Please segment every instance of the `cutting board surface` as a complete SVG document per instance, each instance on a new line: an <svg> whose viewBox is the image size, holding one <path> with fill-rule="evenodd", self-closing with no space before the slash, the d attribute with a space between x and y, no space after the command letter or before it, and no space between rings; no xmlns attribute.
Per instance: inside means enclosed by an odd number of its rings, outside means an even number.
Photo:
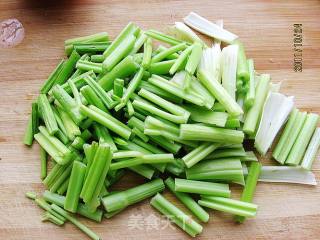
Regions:
<svg viewBox="0 0 320 240"><path fill-rule="evenodd" d="M112 38L131 20L144 29L152 28L159 30L165 30L167 26L179 21L192 10L213 21L223 18L225 28L240 36L246 48L247 56L255 60L256 69L262 73L270 73L274 82L282 82L281 92L295 96L295 105L302 110L320 113L320 21L320 1L269 1L265 0L249 1L188 1L126 0L116 1L97 0L87 1L83 0L73 1L56 1L55 5L44 6L40 3L45 1L1 0L0 5L0 20L17 17L25 27L26 35L23 43L13 49L0 49L0 239L57 239L61 240L86 239L85 235L68 222L63 228L39 221L43 212L24 196L25 191L35 191L40 193L44 190L39 177L39 149L36 143L30 150L21 143L30 110L31 103L36 97L40 86L63 56L63 41L69 38L107 31ZM204 224L203 232L198 239L319 239L320 211L320 188L300 185L259 183L254 202L259 205L257 218L247 220L242 226L235 224L231 215L210 211L210 223ZM155 211L149 206L149 199L130 208L110 220L105 219L100 225L88 220L80 219L104 239L163 239L167 240L188 239L189 237L179 229L169 224ZM301 23L303 31L303 71L299 73L293 71L293 27L294 23ZM116 189L124 189L142 183L143 179L130 174L117 185ZM320 180L320 163L319 156L312 168L318 181ZM241 187L234 186L232 194L234 198L239 198ZM262 159L263 164L274 164L273 160ZM177 202L170 194L165 193L173 202Z"/></svg>

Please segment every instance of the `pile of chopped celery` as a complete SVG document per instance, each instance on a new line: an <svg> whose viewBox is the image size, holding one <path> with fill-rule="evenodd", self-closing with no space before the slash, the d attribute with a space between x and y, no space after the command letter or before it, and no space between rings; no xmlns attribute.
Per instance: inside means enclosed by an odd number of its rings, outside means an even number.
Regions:
<svg viewBox="0 0 320 240"><path fill-rule="evenodd" d="M224 29L222 20L214 23L192 12L181 22L175 23L170 35L154 30L144 31L133 23L129 23L112 42L106 32L65 40L65 51L68 58L61 61L41 87L39 96L32 104L32 111L23 143L31 146L34 139L40 144L41 178L47 190L39 195L29 191L26 195L46 211L41 219L61 226L68 220L93 239L100 239L97 235L76 219L75 213L100 223L103 218L111 218L129 206L152 196L150 204L191 236L200 234L203 228L201 224L209 221L208 208L232 214L237 223L257 214L257 205L252 203L257 181L317 184L310 170L320 144L320 131L317 127L319 116L313 113L299 112L294 106L293 97L287 97L280 93L278 86L270 82L270 74L259 74L255 71L253 59L247 59L244 47L238 36ZM272 156L280 163L294 166L262 166L253 151L247 151L243 144L245 139L252 140L257 151L264 156L278 135L281 135ZM144 184L122 191L112 190L112 185L120 180L129 170L146 180ZM188 215L160 194L166 187L179 201L189 209L193 216ZM230 184L243 185L243 191L240 199L231 198ZM212 42L206 43L191 28L213 38ZM283 134L279 133L285 124Z"/></svg>

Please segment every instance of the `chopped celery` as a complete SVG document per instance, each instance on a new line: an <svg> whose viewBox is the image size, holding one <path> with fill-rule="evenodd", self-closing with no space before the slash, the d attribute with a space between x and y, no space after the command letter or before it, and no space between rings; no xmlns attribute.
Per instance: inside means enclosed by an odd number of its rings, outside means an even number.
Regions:
<svg viewBox="0 0 320 240"><path fill-rule="evenodd" d="M317 128L314 132L303 158L301 163L301 167L307 170L311 170L312 165L314 160L315 160L318 150L320 146L320 128Z"/></svg>

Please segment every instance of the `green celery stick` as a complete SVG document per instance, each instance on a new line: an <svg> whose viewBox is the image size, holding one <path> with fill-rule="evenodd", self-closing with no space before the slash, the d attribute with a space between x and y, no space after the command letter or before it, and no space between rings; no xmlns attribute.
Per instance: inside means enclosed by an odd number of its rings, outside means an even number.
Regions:
<svg viewBox="0 0 320 240"><path fill-rule="evenodd" d="M153 52L153 55L155 55L159 53L167 50L168 48L162 45L159 45L157 49ZM179 55L178 53L174 53L165 57L166 60L171 60L178 59Z"/></svg>
<svg viewBox="0 0 320 240"><path fill-rule="evenodd" d="M60 62L54 70L49 76L48 78L42 86L40 90L40 93L43 94L47 94L50 90L56 81L56 79L63 67L65 62L65 60L61 60Z"/></svg>
<svg viewBox="0 0 320 240"><path fill-rule="evenodd" d="M79 127L76 125L72 119L63 109L59 108L58 107L58 111L60 115L62 122L65 128L67 137L72 141L73 141L75 137L81 134Z"/></svg>
<svg viewBox="0 0 320 240"><path fill-rule="evenodd" d="M47 154L45 150L41 147L40 148L40 159L41 173L40 177L42 180L46 178L47 174Z"/></svg>
<svg viewBox="0 0 320 240"><path fill-rule="evenodd" d="M151 38L147 37L145 41L144 46L143 59L141 64L144 69L148 69L150 65L151 61L152 53L152 42Z"/></svg>
<svg viewBox="0 0 320 240"><path fill-rule="evenodd" d="M181 124L180 127L180 137L182 140L205 141L215 142L226 143L235 143L233 144L241 143L243 142L244 136L243 132L238 130L226 129L196 124Z"/></svg>
<svg viewBox="0 0 320 240"><path fill-rule="evenodd" d="M221 211L237 215L245 217L254 217L256 214L257 209L257 205L250 203L244 202L237 200L227 198L219 197L207 196L203 196L203 198L197 202L202 206L220 211Z"/></svg>
<svg viewBox="0 0 320 240"><path fill-rule="evenodd" d="M238 80L238 79L244 83L246 83L249 81L250 77L250 73L247 60L245 53L244 47L242 43L238 40L237 39L234 43L237 45L238 45L237 66L237 82Z"/></svg>
<svg viewBox="0 0 320 240"><path fill-rule="evenodd" d="M246 109L250 109L253 105L255 100L255 78L254 63L253 59L248 59L247 62L249 76L248 74L248 83L247 83L249 87L248 92L246 93L244 105ZM239 70L239 78L245 74L245 71ZM240 48L239 47L238 57L239 59L240 49Z"/></svg>
<svg viewBox="0 0 320 240"><path fill-rule="evenodd" d="M78 161L74 161L72 169L68 187L65 201L64 205L64 209L74 213L77 211L79 200L80 194L84 180L85 173L86 169L86 165Z"/></svg>
<svg viewBox="0 0 320 240"><path fill-rule="evenodd" d="M81 93L85 98L90 105L93 105L97 107L103 111L107 112L108 111L104 104L99 97L92 88L88 85L83 87L80 90Z"/></svg>
<svg viewBox="0 0 320 240"><path fill-rule="evenodd" d="M63 182L59 188L58 187L57 193L61 195L65 194L67 191L68 186L70 179L70 177L68 178ZM63 208L63 205L62 206Z"/></svg>
<svg viewBox="0 0 320 240"><path fill-rule="evenodd" d="M96 107L94 106L89 106L89 108L83 105L80 108L81 112L86 116L106 127L111 131L126 139L129 139L131 134L131 130L124 124L118 120L107 113L102 111Z"/></svg>
<svg viewBox="0 0 320 240"><path fill-rule="evenodd" d="M132 54L136 54L141 48L144 44L147 38L147 35L143 32L145 31L140 31L137 37L137 39L135 43L133 48L130 53L132 56Z"/></svg>
<svg viewBox="0 0 320 240"><path fill-rule="evenodd" d="M202 44L201 44L197 42L193 44L193 47L189 57L187 63L185 67L185 70L191 75L193 75L194 74L201 59L202 53Z"/></svg>
<svg viewBox="0 0 320 240"><path fill-rule="evenodd" d="M181 69L188 58L194 46L192 45L188 47L179 55L179 56L170 69L169 72L172 75L178 71L178 69Z"/></svg>
<svg viewBox="0 0 320 240"><path fill-rule="evenodd" d="M26 192L25 195L26 197L32 200L34 200L38 197L37 196L35 192Z"/></svg>
<svg viewBox="0 0 320 240"><path fill-rule="evenodd" d="M77 43L73 45L74 49L80 54L87 54L85 53L91 54L99 52L103 52L107 49L110 44L110 42L108 41L100 41L102 42L84 43Z"/></svg>
<svg viewBox="0 0 320 240"><path fill-rule="evenodd" d="M54 115L52 108L45 94L40 94L38 98L38 105L39 111L41 114L41 115L46 127L47 127L50 134L50 135L54 135L58 130L58 126L56 121Z"/></svg>
<svg viewBox="0 0 320 240"><path fill-rule="evenodd" d="M172 193L192 212L200 221L204 222L208 222L209 218L209 214L200 206L197 203L191 196L185 193L175 191L175 181L170 177L164 181L166 186L167 186Z"/></svg>
<svg viewBox="0 0 320 240"><path fill-rule="evenodd" d="M131 188L127 190L123 191L110 195L108 195L102 199L102 202L107 212L109 212L119 210L124 208L130 205L132 205L145 199L156 194L157 193L163 191L165 187L163 182L162 179L156 179L147 183Z"/></svg>
<svg viewBox="0 0 320 240"><path fill-rule="evenodd" d="M261 116L264 104L269 91L269 89L270 75L266 74L262 74L260 79L256 86L255 95L256 97L253 105L246 114L245 120L244 123L243 130L246 134L251 135L255 132L259 123Z"/></svg>
<svg viewBox="0 0 320 240"><path fill-rule="evenodd" d="M318 150L320 146L320 128L317 128L314 132L312 137L310 141L307 149L304 155L303 159L301 163L301 167L307 170L311 170L312 165L314 160L315 160Z"/></svg>
<svg viewBox="0 0 320 240"><path fill-rule="evenodd" d="M113 153L113 159L130 158L142 157L144 154L142 152L138 151L124 150L120 150L120 151Z"/></svg>
<svg viewBox="0 0 320 240"><path fill-rule="evenodd" d="M32 145L34 137L33 130L33 125L32 116L30 116L27 124L27 128L26 128L24 137L23 142L25 145L30 146Z"/></svg>
<svg viewBox="0 0 320 240"><path fill-rule="evenodd" d="M220 144L216 143L205 142L201 144L196 148L194 149L182 158L182 159L188 168L189 168L196 164L200 161L206 158L206 157L220 146Z"/></svg>
<svg viewBox="0 0 320 240"><path fill-rule="evenodd" d="M116 80L115 78L114 85L113 94L121 98L123 96L124 86L124 80L122 79L117 78Z"/></svg>
<svg viewBox="0 0 320 240"><path fill-rule="evenodd" d="M43 221L49 221L59 226L63 225L64 223L65 222L56 217L52 214L48 212L47 212L42 216L41 221L45 222Z"/></svg>
<svg viewBox="0 0 320 240"><path fill-rule="evenodd" d="M174 205L171 203L160 194L159 193L151 199L150 204L159 211L180 227L183 230L191 236L194 237L202 232L202 226L195 221L189 216Z"/></svg>
<svg viewBox="0 0 320 240"><path fill-rule="evenodd" d="M107 143L110 147L112 151L117 151L117 148L107 128L99 124L95 123L93 125L94 131L98 138L100 143Z"/></svg>
<svg viewBox="0 0 320 240"><path fill-rule="evenodd" d="M133 115L135 111L133 107L132 103L129 99L127 103L126 102L127 109L126 107L129 117L133 116Z"/></svg>
<svg viewBox="0 0 320 240"><path fill-rule="evenodd" d="M252 202L258 179L260 174L261 168L261 163L257 162L252 162L250 166L248 174L246 179L246 183L241 196L241 201L246 202ZM244 222L245 218L246 217L240 216L236 216L235 219L236 221L241 223Z"/></svg>
<svg viewBox="0 0 320 240"><path fill-rule="evenodd" d="M60 214L52 210L49 204L42 198L36 198L35 201L36 204L43 209L49 212L60 220L64 222L66 221L66 218Z"/></svg>
<svg viewBox="0 0 320 240"><path fill-rule="evenodd" d="M230 192L229 187L229 185L228 184L220 183L216 183L200 181L190 180L185 179L175 178L175 191L181 192L192 193L207 195L219 196L224 197L230 197L231 190Z"/></svg>
<svg viewBox="0 0 320 240"><path fill-rule="evenodd" d="M97 54L93 55L91 55L90 58L91 61L97 63L102 63L104 61L104 57L101 53L101 55Z"/></svg>
<svg viewBox="0 0 320 240"><path fill-rule="evenodd" d="M96 240L100 240L100 237L88 228L83 224L76 219L63 209L57 205L53 204L51 204L51 208L54 212L58 213L64 217L69 221L79 228L82 231L88 235L91 239Z"/></svg>
<svg viewBox="0 0 320 240"><path fill-rule="evenodd" d="M286 159L285 163L291 165L296 165L300 164L301 161L309 143L316 128L319 121L319 115L311 113L310 112L307 116L304 124L291 149L287 159Z"/></svg>
<svg viewBox="0 0 320 240"><path fill-rule="evenodd" d="M133 128L132 129L132 133L143 141L146 142L147 142L149 141L149 137L139 130L139 129L135 127Z"/></svg>
<svg viewBox="0 0 320 240"><path fill-rule="evenodd" d="M156 74L160 75L163 74L168 74L171 68L175 62L177 60L167 60L165 61L158 62L154 63L151 63L149 69L148 67L148 71L152 74Z"/></svg>
<svg viewBox="0 0 320 240"><path fill-rule="evenodd" d="M156 63L161 61L167 57L168 56L172 55L174 53L178 53L176 52L182 51L187 47L186 43L181 43L176 45L175 45L163 51L159 52L159 53L152 57L151 62L152 63Z"/></svg>
<svg viewBox="0 0 320 240"><path fill-rule="evenodd" d="M238 158L245 157L247 156L245 151L243 147L239 148L223 149L217 149L207 156L206 159L211 159L228 158L233 157Z"/></svg>
<svg viewBox="0 0 320 240"><path fill-rule="evenodd" d="M81 70L84 71L91 71L91 70L95 73L103 73L103 68L102 63L91 62L87 60L79 60L76 64L76 68Z"/></svg>
<svg viewBox="0 0 320 240"><path fill-rule="evenodd" d="M182 43L182 41L171 36L165 34L158 31L154 30L151 29L144 33L148 36L152 38L171 45L177 45L181 43Z"/></svg>

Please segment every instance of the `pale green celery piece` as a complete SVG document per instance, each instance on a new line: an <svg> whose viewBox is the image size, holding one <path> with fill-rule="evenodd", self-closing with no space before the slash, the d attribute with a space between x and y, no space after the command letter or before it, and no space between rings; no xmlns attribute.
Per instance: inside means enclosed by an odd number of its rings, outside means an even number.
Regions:
<svg viewBox="0 0 320 240"><path fill-rule="evenodd" d="M109 41L100 41L102 42L86 43L80 43L74 44L74 48L80 55L85 54L94 54L98 52L103 52L110 46L111 42Z"/></svg>
<svg viewBox="0 0 320 240"><path fill-rule="evenodd" d="M196 164L200 161L204 159L219 147L220 144L207 142L205 142L201 144L196 148L194 149L182 158L182 159L188 168L189 168Z"/></svg>
<svg viewBox="0 0 320 240"><path fill-rule="evenodd" d="M307 116L302 128L294 144L291 149L287 159L286 159L285 163L291 165L296 165L300 164L301 161L309 143L316 128L319 121L319 115L311 113L310 112Z"/></svg>
<svg viewBox="0 0 320 240"><path fill-rule="evenodd" d="M105 59L103 63L103 68L108 72L112 70L114 66L118 63L124 58L128 55L134 46L136 39L136 37L132 34L130 35L129 35L121 41L117 47L115 48L113 52L111 52L107 57L104 53Z"/></svg>
<svg viewBox="0 0 320 240"><path fill-rule="evenodd" d="M95 73L101 73L103 72L102 63L99 63L82 60L79 60L76 65L76 68L84 71L88 71L92 70Z"/></svg>
<svg viewBox="0 0 320 240"><path fill-rule="evenodd" d="M114 67L111 71L107 73L98 80L98 82L102 88L106 91L110 91L113 87L114 79L119 78L123 79L130 76L136 72L136 71L139 67L139 65L134 61L133 56L128 56L125 58Z"/></svg>
<svg viewBox="0 0 320 240"><path fill-rule="evenodd" d="M129 99L127 103L126 102L126 107L129 117L133 116L133 115L135 111L133 107L132 103Z"/></svg>
<svg viewBox="0 0 320 240"><path fill-rule="evenodd" d="M241 126L240 122L239 117L231 117L229 116L226 122L224 127L227 128L239 128Z"/></svg>
<svg viewBox="0 0 320 240"><path fill-rule="evenodd" d="M156 63L161 61L166 58L166 57L183 50L187 47L186 43L180 43L165 50L160 52L151 58L151 63Z"/></svg>
<svg viewBox="0 0 320 240"><path fill-rule="evenodd" d="M250 135L254 134L256 130L258 127L259 123L262 113L263 106L267 97L269 90L270 75L268 74L262 74L258 83L256 87L255 92L256 97L253 105L246 114L245 120L244 123L243 130L246 134Z"/></svg>
<svg viewBox="0 0 320 240"><path fill-rule="evenodd" d="M132 205L145 199L154 195L159 192L163 191L165 187L162 179L156 179L141 185L122 191L109 195L108 195L102 199L102 201L103 205L107 212L110 212L122 209L130 205Z"/></svg>
<svg viewBox="0 0 320 240"><path fill-rule="evenodd" d="M277 144L274 150L273 151L272 156L276 159L278 158L287 141L288 141L288 138L291 133L293 129L293 126L295 122L298 115L299 111L298 109L294 108L291 113L285 127Z"/></svg>
<svg viewBox="0 0 320 240"><path fill-rule="evenodd" d="M183 230L191 236L194 237L202 232L202 226L195 221L189 216L181 210L171 203L160 194L159 193L151 199L150 204L160 212L163 214L182 229Z"/></svg>
<svg viewBox="0 0 320 240"><path fill-rule="evenodd" d="M81 133L80 129L79 128L74 122L71 118L65 111L60 108L57 108L64 126L66 130L66 134L68 138L72 141L73 141L75 137L80 135Z"/></svg>
<svg viewBox="0 0 320 240"><path fill-rule="evenodd" d="M219 40L215 39L214 43L211 48L205 48L203 51L201 60L198 69L201 70L206 71L210 74L212 78L221 83L221 77L222 73L221 68L221 57L222 53L221 48L221 41L219 44Z"/></svg>
<svg viewBox="0 0 320 240"><path fill-rule="evenodd" d="M151 54L154 56L159 53L163 51L166 51L168 48L162 45L157 46L159 47ZM179 54L178 53L174 53L170 55L165 57L165 60L174 60L178 58L179 56Z"/></svg>
<svg viewBox="0 0 320 240"><path fill-rule="evenodd" d="M222 85L210 76L207 72L201 70L199 71L198 72L198 77L199 79L202 83L209 91L219 102L223 107L230 115L237 116L243 114L243 110L241 108L222 86Z"/></svg>
<svg viewBox="0 0 320 240"><path fill-rule="evenodd" d="M253 59L249 59L248 58L247 63L249 74L248 79L248 83L247 83L249 87L245 98L244 105L246 109L250 109L253 105L255 100L255 76L254 63Z"/></svg>
<svg viewBox="0 0 320 240"><path fill-rule="evenodd" d="M129 22L127 26L122 30L116 38L111 44L104 52L103 54L105 58L106 58L115 52L115 51L124 40L131 35L137 36L139 34L140 30L134 23L130 22Z"/></svg>
<svg viewBox="0 0 320 240"><path fill-rule="evenodd" d="M187 104L186 103L183 107L188 111L191 113L190 118L192 120L196 122L205 123L215 125L219 127L224 127L226 124L228 118L228 114L224 112L214 112L214 111L203 108L199 108L198 106Z"/></svg>
<svg viewBox="0 0 320 240"><path fill-rule="evenodd" d="M42 217L41 220L42 222L47 221L49 221L59 226L63 225L64 223L65 222L60 219L56 217L52 214L47 211Z"/></svg>
<svg viewBox="0 0 320 240"><path fill-rule="evenodd" d="M147 38L144 44L144 48L142 64L141 64L143 68L148 69L151 63L152 51L152 42L151 38L147 37Z"/></svg>
<svg viewBox="0 0 320 240"><path fill-rule="evenodd" d="M118 111L123 107L126 105L129 100L131 96L137 88L139 85L141 81L144 71L143 67L142 69L141 67L138 72L135 74L134 78L130 81L128 86L124 93L124 94L121 99L119 104L115 107L115 110Z"/></svg>
<svg viewBox="0 0 320 240"><path fill-rule="evenodd" d="M222 83L222 85L224 88L228 93L235 101L236 98L236 92L237 88L236 84L237 80L237 64L238 50L238 46L233 44L222 49L221 58Z"/></svg>
<svg viewBox="0 0 320 240"><path fill-rule="evenodd" d="M68 81L67 81L69 85L73 95L73 97L78 107L79 106L82 104L82 103L80 94L75 84L74 85L74 81L69 79Z"/></svg>
<svg viewBox="0 0 320 240"><path fill-rule="evenodd" d="M99 33L82 37L79 37L66 40L64 44L65 46L65 52L68 56L73 50L74 44L81 43L91 43L98 42L109 41L109 37L107 32L102 32L100 33Z"/></svg>
<svg viewBox="0 0 320 240"><path fill-rule="evenodd" d="M168 60L164 61L154 63L151 63L149 69L148 67L148 71L152 74L156 74L163 75L168 74L171 68L175 62L177 60Z"/></svg>
<svg viewBox="0 0 320 240"><path fill-rule="evenodd" d="M279 162L279 163L284 164L288 157L290 153L290 152L294 145L297 138L305 123L307 117L307 113L305 112L298 112L297 116L295 120L292 128L289 135L284 144L279 154L280 155L274 158Z"/></svg>
<svg viewBox="0 0 320 240"><path fill-rule="evenodd" d="M198 42L203 44L204 45L206 44L200 39L196 33L191 30L188 26L181 22L175 22L175 24L172 28L172 35L173 35L177 38L190 43Z"/></svg>
<svg viewBox="0 0 320 240"><path fill-rule="evenodd" d="M320 128L317 128L314 132L307 149L304 155L303 159L301 163L301 167L307 170L311 170L312 165L314 160L315 160L318 150L320 146Z"/></svg>
<svg viewBox="0 0 320 240"><path fill-rule="evenodd" d="M205 160L186 170L187 179L196 180L214 180L232 182L236 182L240 183L244 185L244 177L241 162L238 158L223 158L221 159Z"/></svg>
<svg viewBox="0 0 320 240"><path fill-rule="evenodd" d="M208 196L203 196L198 202L200 205L208 208L233 214L246 217L254 217L256 214L257 209L257 205L252 203L245 202L233 199L220 197Z"/></svg>
<svg viewBox="0 0 320 240"><path fill-rule="evenodd" d="M261 163L257 162L252 162L250 165L250 166L246 180L245 186L242 193L241 198L240 200L244 202L252 202L254 195L256 187L260 173L261 169ZM244 222L245 218L246 217L240 216L236 216L235 219L236 221L241 223Z"/></svg>
<svg viewBox="0 0 320 240"><path fill-rule="evenodd" d="M202 45L199 43L197 42L193 44L193 47L191 52L189 56L186 64L185 69L187 73L185 76L185 84L183 87L183 89L188 89L190 86L190 82L192 78L192 77L196 70L200 62L202 55Z"/></svg>
<svg viewBox="0 0 320 240"><path fill-rule="evenodd" d="M122 79L116 78L118 79L115 79L114 83L113 94L121 98L123 96L124 86L124 80Z"/></svg>
<svg viewBox="0 0 320 240"><path fill-rule="evenodd" d="M129 128L124 124L109 114L101 110L94 106L89 106L89 108L85 106L82 105L80 108L81 112L85 115L97 122L106 127L111 131L126 139L129 139L131 134L131 129Z"/></svg>
<svg viewBox="0 0 320 240"><path fill-rule="evenodd" d="M171 36L165 34L158 31L154 30L151 29L144 33L148 36L152 38L160 41L163 42L167 43L171 45L177 45L184 42Z"/></svg>
<svg viewBox="0 0 320 240"><path fill-rule="evenodd" d="M91 61L95 63L102 63L104 61L104 57L101 53L101 55L97 54L93 55L91 55L90 58Z"/></svg>
<svg viewBox="0 0 320 240"><path fill-rule="evenodd" d="M238 45L237 70L237 80L239 80L245 84L249 81L250 77L250 73L248 64L246 56L244 47L242 43L238 40L237 40L233 43L237 45Z"/></svg>
<svg viewBox="0 0 320 240"><path fill-rule="evenodd" d="M174 180L170 177L164 181L166 186L167 186L172 193L192 212L200 221L204 222L208 222L209 218L209 214L201 207L200 207L194 199L189 195L185 193L175 191L175 184Z"/></svg>
<svg viewBox="0 0 320 240"><path fill-rule="evenodd" d="M220 128L208 126L197 124L181 124L180 127L180 137L182 140L205 141L213 142L228 143L235 143L233 144L241 143L243 142L244 136L243 132L238 130Z"/></svg>
<svg viewBox="0 0 320 240"><path fill-rule="evenodd" d="M40 113L45 124L50 134L50 135L54 135L58 130L58 126L53 112L52 107L49 102L45 94L40 94L38 98L38 103L39 113Z"/></svg>
<svg viewBox="0 0 320 240"><path fill-rule="evenodd" d="M130 53L132 55L137 53L141 48L144 44L147 39L147 35L143 32L145 31L140 31L136 41L133 48Z"/></svg>
<svg viewBox="0 0 320 240"><path fill-rule="evenodd" d="M32 200L35 200L37 196L35 192L26 192L25 195L26 197Z"/></svg>
<svg viewBox="0 0 320 240"><path fill-rule="evenodd" d="M172 66L171 67L169 71L169 72L172 76L176 71L177 73L177 70L182 68L186 61L192 51L193 47L193 45L192 45L188 47L179 55L179 56Z"/></svg>
<svg viewBox="0 0 320 240"><path fill-rule="evenodd" d="M53 204L51 204L50 208L55 212L61 215L66 219L72 223L76 226L82 231L88 235L91 239L96 240L100 240L100 237L91 230L85 226L85 225L80 222L74 217L71 215L66 211L57 205Z"/></svg>
<svg viewBox="0 0 320 240"><path fill-rule="evenodd" d="M99 97L92 88L88 85L85 86L80 89L80 91L81 93L87 101L89 103L87 104L93 105L106 112L108 111L104 104Z"/></svg>
<svg viewBox="0 0 320 240"><path fill-rule="evenodd" d="M229 197L231 192L229 188L229 185L224 183L217 183L200 181L190 180L185 179L175 178L175 191L180 192L192 193L199 194L224 197L228 198Z"/></svg>
<svg viewBox="0 0 320 240"><path fill-rule="evenodd" d="M213 106L215 102L215 98L212 95L207 89L199 80L194 77L192 77L190 84L190 89L187 90L187 92L193 92L197 94L202 98L205 100L205 107L208 109L212 110Z"/></svg>
<svg viewBox="0 0 320 240"><path fill-rule="evenodd" d="M208 156L207 159L211 159L228 158L232 157L237 158L243 158L247 156L247 154L244 149L243 147L239 147L241 148L222 149L218 149Z"/></svg>
<svg viewBox="0 0 320 240"><path fill-rule="evenodd" d="M33 142L34 136L33 129L33 125L32 116L30 116L28 121L26 131L25 129L25 134L23 139L23 143L26 145L31 146Z"/></svg>
<svg viewBox="0 0 320 240"><path fill-rule="evenodd" d="M68 137L67 131L65 127L62 119L59 113L57 108L52 108L54 115L55 118L60 131L65 135Z"/></svg>
<svg viewBox="0 0 320 240"><path fill-rule="evenodd" d="M114 153L113 154L113 159L130 158L142 157L144 154L142 152L138 151L123 150L119 150L121 151L118 151Z"/></svg>
<svg viewBox="0 0 320 240"><path fill-rule="evenodd" d="M152 75L151 78L148 79L148 83L149 82L162 89L185 100L196 105L200 106L204 106L205 104L206 103L202 100L204 99L199 98L198 95L187 93L182 89L174 83L171 82L161 77L156 75Z"/></svg>
<svg viewBox="0 0 320 240"><path fill-rule="evenodd" d="M89 76L87 76L86 75L85 80L89 86L93 89L96 94L107 108L110 109L115 105L115 103L112 99L107 93L94 79Z"/></svg>

